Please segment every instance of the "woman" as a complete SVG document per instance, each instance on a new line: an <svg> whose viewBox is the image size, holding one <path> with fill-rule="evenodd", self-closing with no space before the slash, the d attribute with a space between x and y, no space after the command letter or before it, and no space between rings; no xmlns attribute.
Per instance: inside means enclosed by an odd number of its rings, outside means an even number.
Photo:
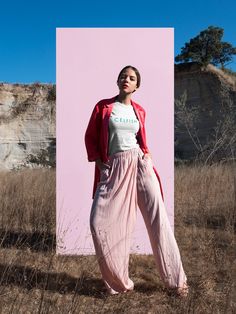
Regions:
<svg viewBox="0 0 236 314"><path fill-rule="evenodd" d="M146 143L145 126L145 110L131 99L132 93L139 88L141 79L139 71L134 67L129 65L123 68L118 76L117 83L119 90L119 94L113 98L100 100L94 108L85 135L85 142L89 161L95 161L95 174L93 194L93 201L90 218L90 225L97 258L105 285L110 295L134 290L134 282L129 278L128 271L130 242L136 218L136 207L140 208L149 236L156 264L160 275L166 286L173 289L178 296L185 297L188 293L187 279L183 269L179 250L167 216L163 201L163 194L160 179L156 170L152 163L151 156Z"/></svg>

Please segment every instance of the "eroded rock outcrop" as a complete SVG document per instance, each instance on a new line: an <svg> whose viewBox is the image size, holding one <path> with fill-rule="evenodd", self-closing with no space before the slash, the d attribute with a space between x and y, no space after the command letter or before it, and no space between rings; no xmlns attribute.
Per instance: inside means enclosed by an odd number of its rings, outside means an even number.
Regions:
<svg viewBox="0 0 236 314"><path fill-rule="evenodd" d="M0 169L3 170L19 169L23 167L28 167L55 166L55 161L56 141L55 100L56 94L55 85L35 83L36 84L10 84L0 83Z"/></svg>
<svg viewBox="0 0 236 314"><path fill-rule="evenodd" d="M175 65L175 100L180 100L184 93L186 93L186 101L185 106L175 103L175 155L177 159L194 159L199 156L204 156L204 159L210 158L220 159L226 156L231 157L235 156L236 150L236 131L235 127L236 123L236 77L228 74L212 65L203 68L197 64L193 63L187 63L185 64Z"/></svg>

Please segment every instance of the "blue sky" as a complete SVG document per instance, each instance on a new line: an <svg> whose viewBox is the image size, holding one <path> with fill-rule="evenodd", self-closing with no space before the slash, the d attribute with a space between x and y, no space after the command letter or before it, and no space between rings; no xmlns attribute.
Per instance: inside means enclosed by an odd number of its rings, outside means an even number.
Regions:
<svg viewBox="0 0 236 314"><path fill-rule="evenodd" d="M113 1L103 0L99 1L91 0L77 1L73 0L61 1L40 0L36 1L23 0L19 1L1 1L0 26L1 31L0 48L0 82L19 83L30 83L35 82L56 83L56 27L175 27L175 56L179 53L182 46L191 38L196 36L201 30L205 29L210 25L222 27L224 31L223 41L227 41L236 47L235 24L236 1L230 0L216 0L180 1L158 0ZM228 67L236 71L236 57Z"/></svg>

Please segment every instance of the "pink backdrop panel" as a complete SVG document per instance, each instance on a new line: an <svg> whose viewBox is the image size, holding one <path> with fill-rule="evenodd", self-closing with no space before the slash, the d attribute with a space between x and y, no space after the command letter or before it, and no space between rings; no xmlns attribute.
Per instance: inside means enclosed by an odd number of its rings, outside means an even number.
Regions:
<svg viewBox="0 0 236 314"><path fill-rule="evenodd" d="M118 94L116 82L118 74L123 67L130 64L138 68L141 74L141 85L132 98L146 109L147 142L152 154L153 162L157 169L162 181L165 199L165 204L172 227L174 226L174 32L173 28L57 28L56 36L57 98L57 234L57 254L95 254L89 227L89 218L92 201L92 191L94 175L94 162L88 162L84 141L84 134L92 111L96 103L103 98L109 98ZM147 254L152 253L147 233L141 214L138 209L138 216L131 249L133 253Z"/></svg>

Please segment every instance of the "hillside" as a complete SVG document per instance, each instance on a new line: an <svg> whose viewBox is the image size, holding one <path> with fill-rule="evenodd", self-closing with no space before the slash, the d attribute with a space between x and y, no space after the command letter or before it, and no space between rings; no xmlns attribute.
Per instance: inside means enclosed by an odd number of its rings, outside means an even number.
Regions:
<svg viewBox="0 0 236 314"><path fill-rule="evenodd" d="M206 160L214 160L234 157L236 150L236 78L211 65L204 69L193 63L175 65L175 160L188 160L198 158ZM0 170L20 169L26 167L32 168L45 166L50 167L55 166L56 160L56 86L51 84L12 84L0 83ZM185 99L182 97L185 92Z"/></svg>
<svg viewBox="0 0 236 314"><path fill-rule="evenodd" d="M200 66L194 63L183 64L175 65L175 100L180 100L182 95L186 92L186 97L184 106L179 103L175 103L175 150L176 158L183 159L192 159L200 155L207 158L214 149L214 159L221 159L234 154L236 147L235 137L236 111L236 77L228 74L217 68L212 65L208 65L206 69L201 68Z"/></svg>

